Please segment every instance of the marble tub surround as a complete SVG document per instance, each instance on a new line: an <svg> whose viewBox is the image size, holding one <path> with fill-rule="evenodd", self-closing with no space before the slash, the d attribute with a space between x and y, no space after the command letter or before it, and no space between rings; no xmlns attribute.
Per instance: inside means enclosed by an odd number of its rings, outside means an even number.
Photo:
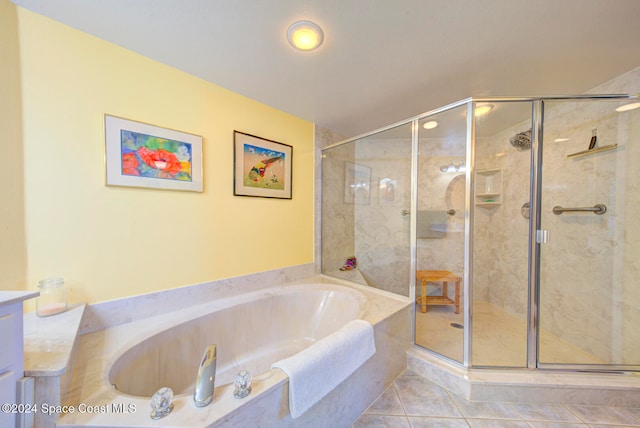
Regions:
<svg viewBox="0 0 640 428"><path fill-rule="evenodd" d="M195 378L204 349L211 344L216 344L217 350L215 385L220 386L232 383L240 370L247 370L255 379L268 372L272 363L299 352L343 327L350 321L357 319L363 311L366 298L362 293L351 288L329 284L316 283L274 287L221 301L215 310L209 304L202 308L204 314L168 328L159 320L160 330L122 353L113 364L109 373L109 384L116 385L116 389L125 394L150 398L159 388L170 386L176 395L193 393ZM202 313L199 308L193 308L192 313Z"/></svg>
<svg viewBox="0 0 640 428"><path fill-rule="evenodd" d="M33 312L25 314L24 319L24 367L26 376L59 376L65 373L72 363L80 326L86 307L85 303L71 307L66 311L59 314L47 317L39 317Z"/></svg>
<svg viewBox="0 0 640 428"><path fill-rule="evenodd" d="M218 280L166 290L94 304L88 306L81 326L80 334L84 334L156 315L160 312L168 312L210 301L289 282L307 279L314 276L316 272L315 265L311 263Z"/></svg>
<svg viewBox="0 0 640 428"><path fill-rule="evenodd" d="M235 412L213 426L234 428L241 427L328 427L345 428L350 426L380 394L406 367L406 350L411 340L407 326L411 318L410 306L406 306L374 325L376 344L384 344L384 346L377 345L376 354L331 393L294 422L288 414L288 396L285 382L283 390L276 388L263 396L260 402L240 412Z"/></svg>
<svg viewBox="0 0 640 428"><path fill-rule="evenodd" d="M122 405L126 408L135 410L128 413L89 414L76 412L62 415L58 426L214 426L242 426L242 421L257 426L308 426L311 421L326 420L329 425L338 426L345 421L353 422L375 398L406 366L405 352L411 342L409 328L411 306L409 300L353 283L352 289L366 296L367 301L359 317L374 324L376 343L385 345L379 346L378 352L348 379L295 422L291 418L288 411L287 377L279 370L272 370L254 377L251 396L241 400L233 398L233 384L216 387L213 404L203 408L195 408L190 394L175 396L173 413L161 420L154 421L149 418L149 398L119 394L110 384L108 378L112 365L125 350L166 329L214 311L224 309L233 299L221 299L146 318L83 335L69 393L65 404L76 406L83 404L115 406ZM297 287L308 287L309 283L320 282L332 285L343 285L347 283L323 277L313 277ZM242 320L235 319L225 323L226 329L239 324ZM278 288L296 287L292 284L285 284ZM268 289L252 293L268 293ZM239 298L251 298L245 295Z"/></svg>
<svg viewBox="0 0 640 428"><path fill-rule="evenodd" d="M349 322L334 333L318 341L312 346L302 351L274 363L271 368L277 368L285 372L288 376L289 402L290 415L295 419L308 411L314 405L357 370L365 362L375 354L375 342L373 326L366 321L358 319Z"/></svg>
<svg viewBox="0 0 640 428"><path fill-rule="evenodd" d="M39 406L43 404L58 406L62 404L67 393L77 352L79 340L78 333L86 306L84 303L69 308L64 312L47 317L39 317L33 312L24 315L24 372L26 377L33 377L35 381L35 404ZM36 426L41 427L53 426L60 413L54 413L36 412L35 417Z"/></svg>

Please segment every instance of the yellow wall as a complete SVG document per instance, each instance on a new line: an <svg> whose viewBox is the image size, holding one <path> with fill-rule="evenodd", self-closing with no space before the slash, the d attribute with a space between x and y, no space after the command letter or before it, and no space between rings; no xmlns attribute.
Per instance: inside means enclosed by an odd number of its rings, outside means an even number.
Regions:
<svg viewBox="0 0 640 428"><path fill-rule="evenodd" d="M24 289L25 285L24 279L26 274L26 250L24 216L24 192L20 80L19 51L17 31L18 24L16 7L7 0L0 0L0 161L3 165L0 169L0 290Z"/></svg>
<svg viewBox="0 0 640 428"><path fill-rule="evenodd" d="M27 269L28 288L34 288L39 278L61 274L72 289L72 300L94 302L305 263L313 262L313 124L264 105L18 7L19 33L23 84ZM103 117L105 113L203 136L204 192L198 193L105 186ZM293 145L293 200L239 197L233 196L233 129Z"/></svg>

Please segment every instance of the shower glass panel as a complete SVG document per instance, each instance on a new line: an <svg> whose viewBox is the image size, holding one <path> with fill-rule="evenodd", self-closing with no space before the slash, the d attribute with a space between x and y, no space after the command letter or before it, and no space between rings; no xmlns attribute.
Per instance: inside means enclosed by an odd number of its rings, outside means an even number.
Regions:
<svg viewBox="0 0 640 428"><path fill-rule="evenodd" d="M473 244L473 294L472 353L471 366L526 367L527 362L529 216L531 156L531 137L533 105L532 101L492 101L476 103L474 165L475 165L472 226Z"/></svg>
<svg viewBox="0 0 640 428"><path fill-rule="evenodd" d="M616 108L634 101L609 99L543 101L543 155L541 178L541 234L545 242L540 245L539 366L567 365L592 367L603 364L621 367L640 366L640 288L638 282L640 243L640 230L637 226L640 198L638 190L640 154L640 109L618 112Z"/></svg>
<svg viewBox="0 0 640 428"><path fill-rule="evenodd" d="M640 371L640 289L638 285L640 230L636 225L640 206L640 109L622 109L626 105L639 102L637 97L618 95L597 95L568 97L467 99L373 133L326 148L322 152L322 273L415 298L415 343L463 366L477 368L538 368L607 371ZM482 116L476 108L489 104L491 108Z"/></svg>
<svg viewBox="0 0 640 428"><path fill-rule="evenodd" d="M467 136L467 103L455 108L431 115L418 121L418 164L416 230L416 295L417 299L415 325L416 343L449 358L459 362L463 362L464 290L464 265L466 182L465 173L468 163L466 158Z"/></svg>
<svg viewBox="0 0 640 428"><path fill-rule="evenodd" d="M410 122L358 139L346 142L323 150L322 185L322 273L356 282L406 296L410 296L411 269L410 220L412 127Z"/></svg>

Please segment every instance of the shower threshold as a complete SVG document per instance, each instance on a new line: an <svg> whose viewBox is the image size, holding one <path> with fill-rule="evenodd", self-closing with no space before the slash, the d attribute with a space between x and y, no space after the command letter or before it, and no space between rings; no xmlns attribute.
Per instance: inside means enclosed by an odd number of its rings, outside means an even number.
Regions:
<svg viewBox="0 0 640 428"><path fill-rule="evenodd" d="M495 401L537 403L558 403L607 406L640 407L640 373L602 373L547 370L506 369L502 370L488 369L466 369L450 362L429 351L415 345L407 351L407 368L458 395L472 401Z"/></svg>

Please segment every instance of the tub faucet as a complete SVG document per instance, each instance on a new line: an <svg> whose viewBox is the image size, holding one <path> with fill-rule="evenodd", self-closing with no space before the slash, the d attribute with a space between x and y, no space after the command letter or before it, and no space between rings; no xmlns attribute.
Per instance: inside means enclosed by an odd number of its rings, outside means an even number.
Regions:
<svg viewBox="0 0 640 428"><path fill-rule="evenodd" d="M216 368L216 344L211 344L206 347L200 362L198 370L194 394L194 402L197 407L202 407L206 406L212 402L214 393L215 376Z"/></svg>

